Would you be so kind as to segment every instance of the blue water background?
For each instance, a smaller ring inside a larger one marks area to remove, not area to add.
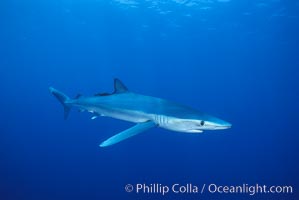
[[[226,0],[214,1],[107,1],[85,0],[37,1],[3,0],[0,4],[0,106],[0,200],[17,199],[144,199],[240,199],[253,198],[249,195],[209,195],[144,195],[124,192],[124,186],[129,183],[160,183],[166,185],[178,183],[237,185],[243,184],[292,185],[295,194],[256,195],[255,199],[298,199],[298,151],[299,53],[299,1]],[[183,134],[156,128],[106,149],[98,146],[103,140],[134,125],[130,123],[109,118],[90,120],[91,114],[72,111],[68,120],[64,122],[62,107],[47,90],[50,85],[73,97],[78,94],[91,95],[100,92],[109,92],[113,90],[114,77],[120,78],[131,91],[167,99],[185,104],[219,117],[232,123],[233,127],[227,130],[206,132],[202,134]]]

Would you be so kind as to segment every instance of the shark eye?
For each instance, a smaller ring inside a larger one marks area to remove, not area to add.
[[[202,126],[206,123],[203,121],[201,121],[200,124]]]

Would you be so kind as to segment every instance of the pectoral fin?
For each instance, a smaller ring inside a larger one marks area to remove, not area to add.
[[[106,140],[100,144],[100,147],[106,147],[117,143],[129,138],[145,131],[158,125],[152,121],[146,121],[148,122],[139,123],[134,126],[115,135]]]

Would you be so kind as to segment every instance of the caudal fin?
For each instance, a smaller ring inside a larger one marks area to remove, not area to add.
[[[63,106],[64,108],[64,119],[67,119],[68,116],[71,108],[70,106],[66,104],[66,101],[70,99],[70,98],[61,92],[52,87],[49,87],[50,92],[54,95]]]

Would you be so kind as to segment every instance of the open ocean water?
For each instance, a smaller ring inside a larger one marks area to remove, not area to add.
[[[293,0],[102,0],[26,0],[1,0],[0,5],[0,125],[0,200],[36,200],[85,199],[89,200],[134,199],[299,199],[298,189],[299,185],[299,133],[298,129],[299,119],[299,1]],[[104,140],[132,126],[132,123],[103,117],[90,121],[91,113],[80,113],[73,109],[67,121],[63,119],[63,108],[49,92],[48,87],[53,86],[74,98],[78,93],[85,95],[113,91],[113,78],[120,78],[129,89],[137,93],[163,98],[190,106],[232,123],[232,129],[213,131],[206,131],[202,134],[186,134],[155,128],[111,147],[103,148],[97,146]],[[240,185],[244,191],[238,193],[231,189]],[[268,187],[266,192],[256,189],[256,185]],[[163,193],[168,188],[169,192]]]

